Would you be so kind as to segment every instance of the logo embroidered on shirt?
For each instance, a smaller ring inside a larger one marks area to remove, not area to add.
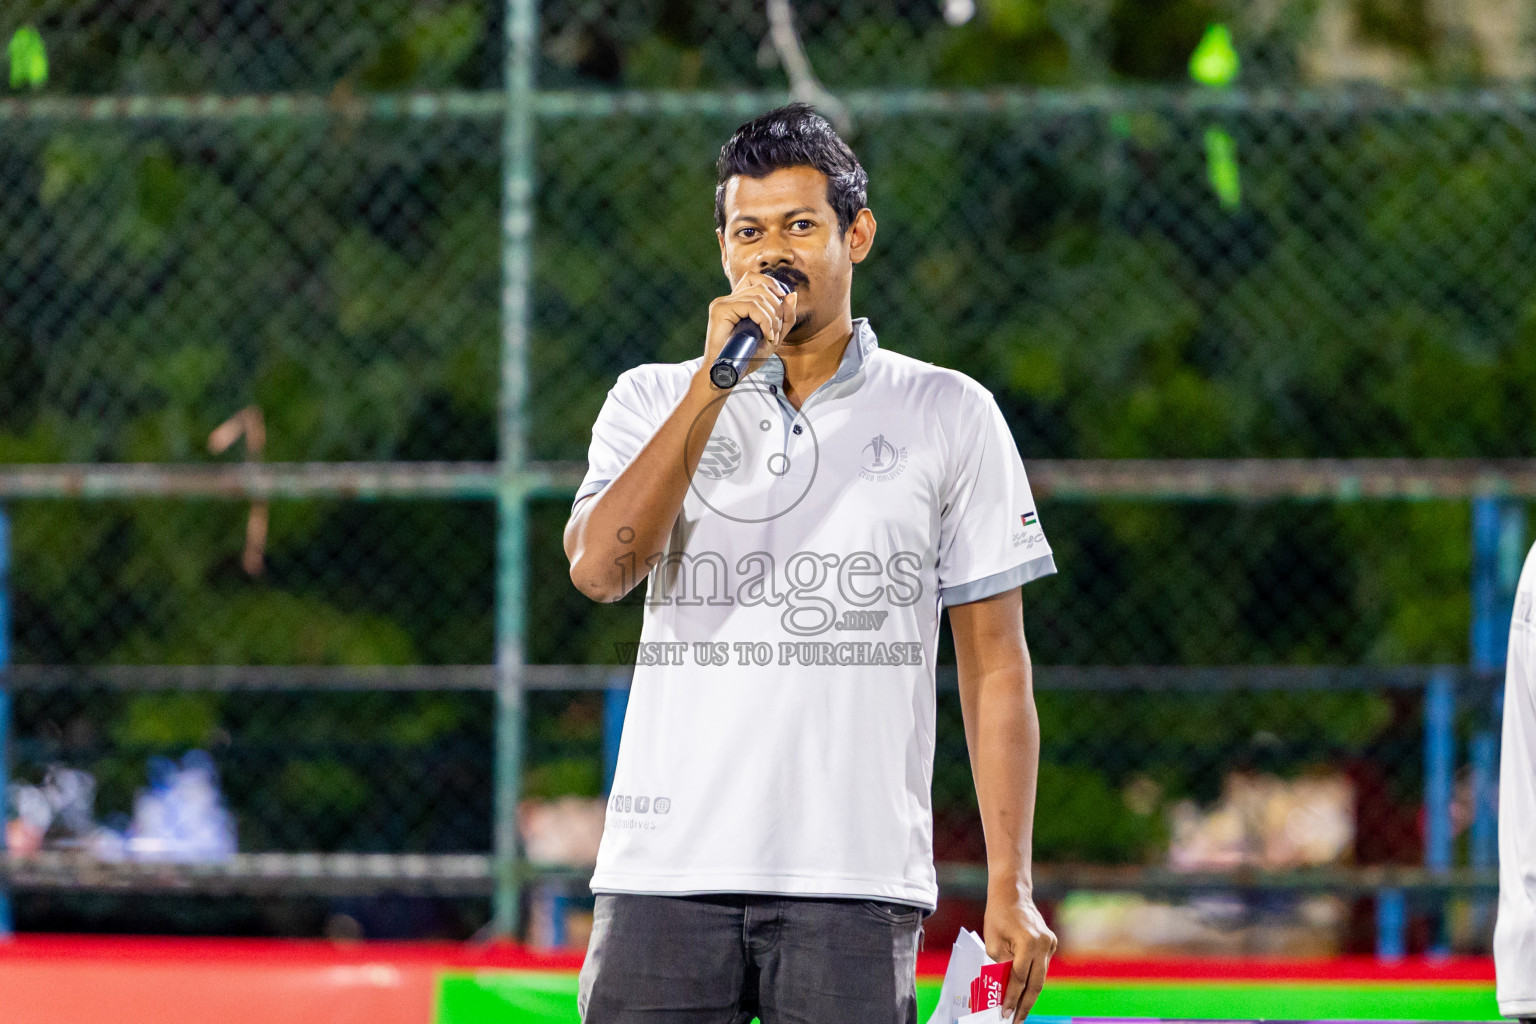
[[[734,439],[725,435],[713,435],[707,441],[699,462],[698,473],[709,479],[723,479],[734,474],[742,462],[742,450]]]
[[[908,457],[907,448],[903,446],[897,447],[882,434],[877,434],[861,451],[860,477],[866,480],[877,482],[885,482],[895,478],[904,470]]]

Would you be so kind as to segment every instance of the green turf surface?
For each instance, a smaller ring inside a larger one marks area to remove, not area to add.
[[[1374,983],[1338,984],[1298,983],[1149,983],[1072,981],[1048,985],[1035,1009],[1042,1014],[1069,1016],[1131,1016],[1208,1018],[1257,1017],[1287,1019],[1324,1019],[1328,1018],[1446,1020],[1499,1020],[1492,986],[1472,984],[1419,985]]]
[[[1262,1017],[1287,1019],[1310,1018],[1410,1018],[1418,1020],[1499,1020],[1491,984],[1427,984],[1209,983],[1060,981],[1049,984],[1035,1009],[1038,1014],[1058,1016],[1129,1016],[1203,1018]],[[445,972],[439,984],[434,1024],[580,1024],[575,1005],[577,978],[571,973],[514,971]],[[925,1022],[937,1000],[939,984],[924,982],[918,985],[919,1020]]]

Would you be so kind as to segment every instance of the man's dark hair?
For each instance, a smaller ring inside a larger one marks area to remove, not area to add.
[[[823,173],[828,179],[827,200],[836,214],[841,232],[845,234],[859,210],[866,206],[868,177],[855,156],[827,121],[806,104],[797,102],[770,111],[740,126],[720,152],[715,207],[716,228],[725,229],[724,197],[728,180],[738,175],[760,178],[784,167],[809,166]]]

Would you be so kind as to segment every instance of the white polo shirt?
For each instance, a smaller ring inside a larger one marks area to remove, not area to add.
[[[941,606],[978,600],[1056,571],[1015,442],[990,392],[964,374],[881,349],[866,320],[859,319],[836,374],[795,409],[782,395],[783,364],[776,355],[719,399],[722,407],[661,562],[649,573],[639,648],[618,652],[637,663],[592,891],[673,894],[728,892],[864,897],[935,907],[931,798],[935,719],[935,659]],[[681,400],[701,358],[681,363],[641,365],[619,376],[594,424],[588,472],[576,500],[596,492],[620,473]]]
[[[1503,717],[1499,801],[1499,903],[1494,942],[1499,1010],[1507,1017],[1536,1017],[1536,548],[1528,555],[1518,586],[1509,642]]]

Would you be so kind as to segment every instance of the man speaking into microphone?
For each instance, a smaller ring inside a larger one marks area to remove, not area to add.
[[[991,957],[1013,963],[1004,1005],[1021,1019],[1038,997],[1056,940],[1033,903],[1030,847],[1040,738],[1021,614],[1021,585],[1056,571],[1016,446],[991,393],[968,376],[881,348],[869,320],[851,318],[852,272],[871,254],[877,223],[866,203],[867,176],[848,147],[810,107],[793,103],[743,124],[721,150],[714,216],[729,293],[710,303],[702,356],[682,363],[640,365],[619,376],[593,426],[588,468],[564,535],[573,583],[595,601],[616,602],[647,577],[644,624],[593,888],[598,901],[578,998],[584,1024],[745,1024],[909,1024],[915,1020],[915,965],[922,918],[936,906],[931,801],[939,612],[949,610],[966,733],[987,850],[988,892],[983,935]]]

